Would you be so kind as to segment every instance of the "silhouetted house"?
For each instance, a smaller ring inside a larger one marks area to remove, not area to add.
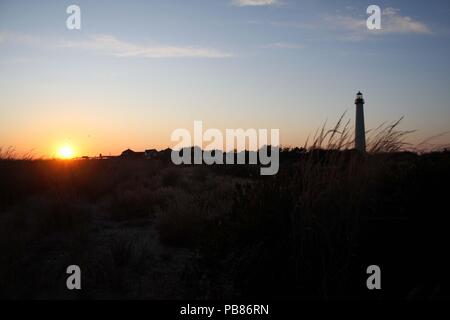
[[[145,158],[148,159],[153,159],[158,157],[158,151],[155,149],[147,149],[149,150],[145,150]]]
[[[122,152],[120,157],[126,159],[130,159],[143,158],[145,154],[144,152],[136,152],[130,149],[128,149]]]
[[[171,161],[171,156],[172,150],[170,148],[166,148],[168,149],[161,150],[158,154],[159,159],[169,161]]]
[[[307,150],[304,148],[294,147],[296,148],[294,148],[289,152],[291,152],[298,155],[298,154],[302,154],[306,153]]]

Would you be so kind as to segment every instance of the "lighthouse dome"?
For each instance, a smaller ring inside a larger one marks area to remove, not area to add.
[[[356,93],[356,98],[355,103],[364,103],[363,95],[359,90],[357,94]]]

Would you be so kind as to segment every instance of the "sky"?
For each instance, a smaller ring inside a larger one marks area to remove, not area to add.
[[[417,1],[217,0],[179,0],[115,1],[98,0],[46,1],[0,0],[0,147],[13,146],[18,153],[32,152],[36,156],[53,157],[62,145],[72,145],[77,155],[117,154],[128,148],[138,151],[151,148],[163,149],[175,145],[169,138],[176,128],[193,129],[193,121],[202,120],[204,128],[253,128],[280,129],[281,144],[287,146],[303,146],[306,138],[325,122],[333,124],[344,111],[353,122],[355,93],[361,89],[365,98],[366,130],[405,117],[400,128],[417,131],[409,138],[415,143],[450,130],[450,1]],[[66,8],[74,3],[81,8],[81,30],[68,30]],[[381,30],[367,30],[368,5],[377,5],[382,9]],[[450,143],[449,135],[436,138],[435,143]]]

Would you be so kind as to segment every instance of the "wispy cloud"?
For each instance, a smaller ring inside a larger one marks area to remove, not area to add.
[[[212,48],[189,46],[161,45],[147,45],[131,43],[123,41],[111,35],[95,35],[89,36],[86,40],[68,41],[64,41],[52,39],[41,39],[39,36],[7,31],[0,31],[0,45],[11,44],[25,45],[46,48],[77,48],[87,50],[117,57],[155,58],[223,58],[232,57],[232,54]]]
[[[399,9],[392,8],[388,7],[382,11],[381,24],[381,30],[368,30],[366,24],[366,19],[362,18],[357,18],[350,16],[334,16],[330,15],[325,17],[325,22],[335,26],[356,33],[355,38],[363,38],[363,35],[376,34],[426,34],[431,33],[431,29],[424,23],[407,16],[402,16]]]
[[[123,41],[111,35],[94,35],[83,41],[72,41],[66,42],[61,46],[72,48],[77,48],[94,51],[118,57],[157,58],[181,58],[185,57],[192,58],[226,58],[234,55],[216,49],[210,48],[187,46],[153,45],[144,45],[131,43]]]
[[[241,7],[248,6],[265,6],[276,5],[280,4],[280,1],[278,0],[232,0],[232,5]]]
[[[406,16],[402,16],[399,14],[400,10],[392,8],[387,8],[383,11],[383,15],[386,24],[384,28],[383,28],[385,32],[408,33],[431,33],[431,29],[427,25],[422,22],[413,19],[413,18]]]
[[[312,30],[322,32],[320,39],[336,40],[350,42],[361,41],[385,35],[418,34],[429,34],[434,33],[427,24],[412,17],[402,15],[399,9],[389,7],[382,10],[381,24],[382,30],[369,30],[366,23],[368,16],[357,16],[349,14],[323,15],[318,19],[307,21],[273,21],[269,24],[275,27],[291,28],[306,30]],[[349,11],[355,12],[353,7],[351,8],[345,8]]]

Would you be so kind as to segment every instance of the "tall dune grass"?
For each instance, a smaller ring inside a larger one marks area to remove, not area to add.
[[[10,146],[6,148],[0,146],[0,160],[17,160],[30,161],[36,158],[34,154],[33,150],[27,152],[21,155],[17,153],[14,147]]]
[[[312,150],[316,149],[337,150],[346,150],[353,149],[354,145],[354,127],[350,125],[350,119],[346,119],[346,112],[344,112],[332,128],[327,128],[327,121],[319,128],[315,132],[312,138],[312,141],[309,145],[309,136],[303,148]],[[403,117],[398,120],[391,123],[383,123],[378,127],[366,131],[367,143],[367,152],[374,153],[397,152],[412,149],[412,145],[405,140],[410,134],[415,132],[415,130],[401,130],[399,127]]]

